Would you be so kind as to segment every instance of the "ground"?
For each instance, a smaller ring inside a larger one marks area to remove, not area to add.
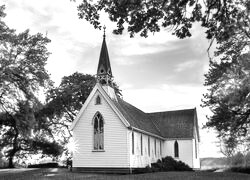
[[[65,169],[52,168],[46,169],[37,169],[4,169],[0,170],[0,179],[3,180],[48,180],[52,179],[61,180],[65,180],[69,179],[76,180],[84,179],[93,180],[147,180],[163,180],[167,179],[174,180],[208,180],[206,179],[213,180],[245,180],[250,179],[250,175],[238,173],[220,172],[206,172],[202,171],[198,172],[168,172],[150,173],[130,175],[116,175],[106,174],[108,175],[102,174],[90,174],[71,172],[69,170]]]

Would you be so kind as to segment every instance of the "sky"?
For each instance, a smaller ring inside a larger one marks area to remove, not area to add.
[[[201,157],[217,157],[222,156],[215,142],[217,141],[214,131],[202,128],[207,120],[206,115],[210,114],[209,109],[200,108],[202,96],[206,91],[204,85],[204,75],[208,70],[208,60],[207,49],[210,43],[205,37],[204,31],[196,24],[192,30],[192,38],[179,39],[166,30],[162,29],[160,33],[150,34],[148,38],[143,38],[138,35],[134,38],[130,38],[128,33],[124,31],[123,35],[114,35],[112,32],[116,25],[111,23],[105,16],[101,18],[102,25],[106,25],[106,38],[114,80],[119,86],[122,91],[123,99],[146,112],[154,112],[192,108],[196,107],[198,115],[201,139],[200,146],[200,153]],[[2,0],[0,5],[5,4],[6,6],[5,13],[8,15],[3,19],[9,27],[15,29],[19,32],[29,29],[31,34],[41,33],[46,35],[52,41],[47,47],[51,54],[48,60],[46,67],[56,85],[59,85],[62,77],[67,76],[77,71],[81,73],[96,75],[96,73],[103,35],[103,31],[95,29],[86,21],[78,18],[77,6],[79,1],[74,2],[69,0]]]

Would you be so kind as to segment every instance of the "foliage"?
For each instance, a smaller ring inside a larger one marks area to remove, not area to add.
[[[193,171],[188,165],[181,161],[177,161],[170,156],[168,156],[162,159],[163,160],[159,160],[155,163],[152,163],[152,169],[162,171]]]
[[[235,154],[238,143],[236,139],[237,138],[232,135],[228,137],[219,137],[220,141],[219,144],[220,142],[220,152],[228,158],[232,157]]]
[[[228,169],[227,168],[227,172],[234,172],[243,173],[250,174],[250,167],[232,167]]]
[[[107,1],[100,0],[92,1],[83,0],[81,4],[78,7],[78,12],[79,18],[86,20],[96,28],[101,28],[100,17],[102,12],[108,14],[110,20],[117,23],[117,27],[114,31],[115,34],[121,34],[125,28],[124,25],[126,24],[131,37],[133,37],[135,33],[140,33],[140,36],[147,37],[148,32],[159,32],[161,28],[166,28],[172,31],[178,38],[183,38],[191,36],[190,30],[194,22],[200,22],[203,27],[207,28],[206,34],[208,39],[216,38],[218,42],[229,38],[234,31],[239,25],[243,32],[250,28],[246,26],[245,22],[249,18],[245,12],[243,7],[249,7],[250,5],[249,1],[237,0],[207,0],[203,1],[193,0],[183,0],[173,1],[163,0],[153,1],[131,0]]]
[[[44,163],[40,164],[36,164],[28,165],[28,168],[58,168],[58,163]]]
[[[245,158],[243,154],[239,152],[237,153],[232,157],[231,158],[231,166],[235,167],[236,166],[240,167],[238,166],[244,166]]]
[[[220,138],[226,139],[225,143],[230,143],[234,142],[234,147],[237,148],[242,145],[248,147],[249,137],[250,107],[250,33],[250,15],[249,17],[250,9],[250,1],[240,1],[237,5],[238,9],[231,9],[232,17],[228,25],[224,24],[225,28],[229,28],[231,32],[225,39],[217,40],[218,44],[214,59],[210,59],[210,67],[208,72],[205,76],[205,83],[204,85],[208,87],[208,93],[204,94],[203,103],[203,107],[209,107],[213,114],[208,120],[206,127],[212,128],[216,129]],[[225,145],[230,147],[232,144]]]
[[[30,35],[29,30],[27,30],[18,34],[14,30],[9,28],[1,19],[5,16],[4,11],[4,6],[0,6],[0,150],[4,150],[4,155],[9,159],[9,167],[13,167],[13,158],[18,155],[22,156],[28,151],[36,152],[41,150],[40,148],[46,148],[42,150],[47,154],[58,154],[59,148],[56,143],[49,140],[46,129],[41,129],[40,123],[37,118],[37,112],[41,109],[42,105],[37,98],[40,89],[49,87],[51,83],[49,77],[49,75],[45,69],[46,62],[49,55],[46,46],[50,41],[48,38],[39,33],[34,35]],[[55,150],[52,151],[48,150],[51,148]]]
[[[46,103],[39,113],[39,117],[41,118],[41,121],[45,121],[44,126],[47,127],[43,127],[49,130],[51,135],[55,137],[61,144],[65,145],[69,142],[69,138],[72,136],[69,128],[75,117],[90,93],[95,83],[95,79],[94,76],[86,74],[87,75],[76,72],[71,75],[63,77],[61,82],[59,86],[51,88],[47,93],[46,99]]]

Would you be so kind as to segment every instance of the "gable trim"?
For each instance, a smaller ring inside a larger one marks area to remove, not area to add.
[[[105,91],[98,82],[96,84],[90,94],[80,110],[75,119],[72,123],[71,127],[70,125],[70,130],[73,130],[80,118],[82,114],[90,102],[97,90],[103,96],[114,112],[118,115],[119,118],[127,128],[128,127],[131,125],[128,122],[119,111],[114,105],[112,101],[109,97],[107,93]]]
[[[116,107],[113,103],[106,91],[103,89],[99,83],[97,83],[98,89],[108,103],[114,111],[118,116],[120,120],[121,120],[126,127],[129,127],[130,125],[129,123],[121,113]]]

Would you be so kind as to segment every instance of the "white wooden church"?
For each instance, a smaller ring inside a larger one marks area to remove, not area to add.
[[[196,109],[185,109],[173,111],[169,111],[150,113],[146,113],[130,104],[117,96],[114,90],[112,81],[113,79],[108,52],[104,34],[97,71],[97,82],[71,126],[73,133],[73,138],[77,148],[73,155],[73,170],[85,172],[115,172],[130,173],[137,168],[143,168],[160,159],[167,156],[172,156],[174,159],[183,161],[191,167],[195,169],[200,168],[199,149],[199,133]]]

